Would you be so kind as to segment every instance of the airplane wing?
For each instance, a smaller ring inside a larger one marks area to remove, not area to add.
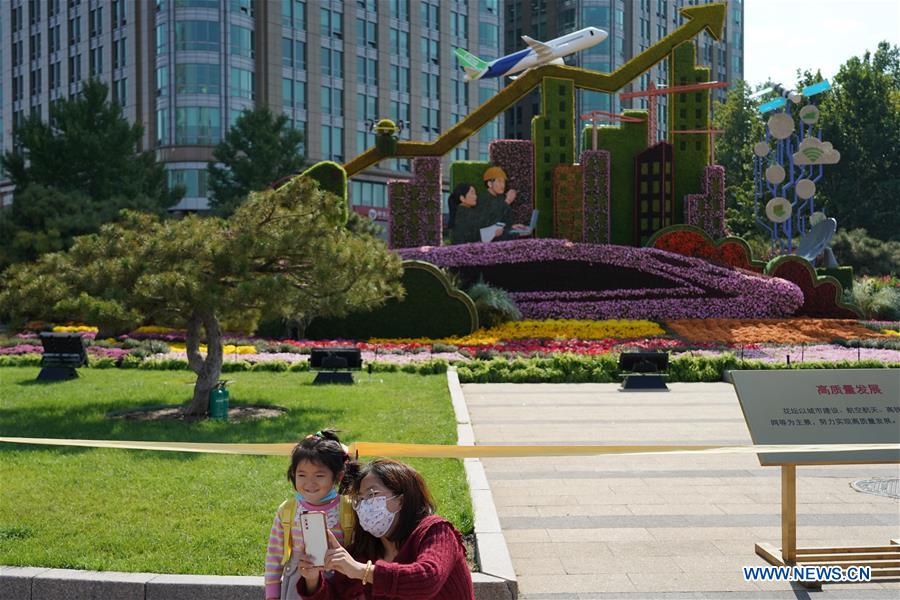
[[[536,53],[540,60],[546,60],[552,57],[553,53],[553,49],[548,45],[542,42],[533,39],[526,35],[524,35],[520,38],[527,43]]]

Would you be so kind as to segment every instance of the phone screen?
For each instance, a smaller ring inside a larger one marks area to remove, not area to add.
[[[300,517],[306,554],[313,558],[315,566],[324,566],[324,558],[328,547],[326,531],[326,523],[325,514],[321,512],[303,512]]]

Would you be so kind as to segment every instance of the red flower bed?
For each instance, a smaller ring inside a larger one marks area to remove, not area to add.
[[[715,243],[707,234],[698,228],[687,226],[675,226],[663,231],[651,240],[651,247],[670,252],[692,257],[703,258],[712,262],[761,273],[762,268],[754,264],[750,255],[748,247],[736,238],[727,238]]]
[[[802,290],[804,297],[804,302],[795,314],[805,316],[831,318],[844,318],[857,319],[862,317],[856,311],[840,302],[842,291],[841,284],[832,278],[817,278],[808,262],[798,257],[792,256],[783,256],[775,261],[768,270],[770,275],[792,282]]]

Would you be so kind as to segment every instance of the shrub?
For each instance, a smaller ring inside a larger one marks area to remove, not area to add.
[[[288,370],[292,372],[305,372],[309,371],[309,361],[299,361],[291,364]]]
[[[35,367],[40,366],[42,357],[38,354],[22,354],[20,355],[0,355],[0,367]]]
[[[900,288],[888,285],[881,285],[877,280],[870,278],[860,278],[854,285],[850,294],[852,301],[863,313],[866,318],[874,320],[900,320]]]
[[[868,236],[867,231],[861,228],[849,231],[839,230],[832,239],[831,246],[839,262],[853,267],[857,273],[864,275],[885,275],[897,272],[900,264],[900,241],[884,241]]]
[[[103,369],[116,368],[116,360],[112,358],[106,357],[102,358],[96,358],[91,360],[89,364],[90,368]]]
[[[249,371],[253,368],[252,364],[246,361],[225,361],[222,366],[222,372],[236,372]]]
[[[441,271],[432,264],[416,261],[404,261],[402,284],[407,293],[403,300],[391,299],[384,306],[369,312],[357,312],[342,318],[323,318],[314,320],[306,331],[308,339],[355,339],[417,337],[440,338],[471,333],[478,328],[478,314],[474,304],[467,295],[451,287]]]
[[[468,288],[466,292],[475,304],[478,313],[479,323],[482,327],[493,327],[509,321],[521,320],[522,315],[515,303],[503,289],[489,285],[481,281]]]
[[[272,361],[264,361],[253,364],[251,370],[257,372],[284,372],[288,371],[289,366],[287,362],[279,360]]]

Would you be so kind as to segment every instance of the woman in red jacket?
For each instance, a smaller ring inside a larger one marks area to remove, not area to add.
[[[350,550],[342,547],[329,531],[329,549],[326,555],[324,571],[334,571],[331,576],[323,576],[322,569],[301,557],[300,564],[302,577],[298,583],[298,591],[302,597],[312,600],[352,600],[393,599],[474,600],[474,589],[460,534],[448,521],[434,514],[434,504],[422,477],[411,466],[392,460],[380,459],[363,466],[353,477],[345,493],[350,494],[358,519]]]

